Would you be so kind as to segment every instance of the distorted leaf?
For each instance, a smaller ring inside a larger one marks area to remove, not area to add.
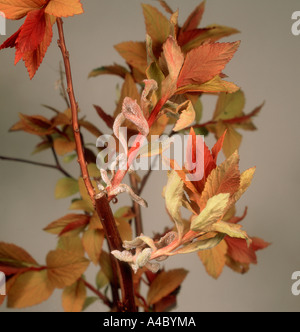
[[[180,115],[180,117],[175,126],[172,130],[176,132],[179,131],[191,125],[195,120],[195,115],[196,117],[195,111],[191,102],[189,100],[179,106],[178,110],[177,110]]]

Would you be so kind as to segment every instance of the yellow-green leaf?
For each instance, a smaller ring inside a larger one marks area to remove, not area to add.
[[[215,127],[216,133],[217,138],[220,138],[224,133],[226,130],[226,134],[223,145],[223,151],[225,155],[227,158],[231,156],[235,151],[239,149],[242,139],[242,135],[237,132],[234,128],[233,125],[219,121]]]
[[[177,132],[191,125],[195,120],[195,115],[196,117],[195,111],[193,107],[192,102],[189,100],[179,106],[177,110],[180,115],[180,117],[178,121],[177,121],[173,131]]]
[[[189,272],[184,269],[175,269],[168,271],[162,271],[155,279],[152,283],[148,292],[147,301],[149,305],[153,305],[176,290],[182,283],[186,277]]]
[[[65,198],[71,196],[75,194],[79,191],[78,183],[75,179],[69,178],[63,178],[57,181],[55,192],[55,197],[56,199],[60,199]]]
[[[205,231],[210,232],[216,232],[220,233],[225,234],[231,237],[244,239],[249,240],[249,238],[246,232],[241,230],[242,226],[238,224],[227,223],[227,222],[222,221],[218,221],[218,222],[211,225],[206,228],[205,227]]]
[[[79,280],[72,285],[65,288],[62,295],[62,305],[65,312],[81,312],[83,308],[86,298],[86,288],[83,281]]]
[[[219,120],[223,120],[230,119],[243,115],[243,111],[245,104],[245,98],[244,93],[240,90],[236,92],[231,94],[221,93],[219,96],[215,111],[213,116],[213,120],[217,121]]]
[[[253,168],[251,168],[242,173],[240,177],[240,185],[239,189],[234,196],[234,198],[235,202],[240,199],[240,198],[246,190],[247,190],[251,183],[256,169],[254,166]]]
[[[191,230],[198,232],[202,231],[204,229],[212,224],[216,223],[218,221],[222,218],[226,211],[227,206],[229,201],[230,193],[225,193],[227,194],[219,194],[215,196],[214,196],[208,200],[205,208],[201,212],[199,216],[195,217],[192,221],[191,226]]]
[[[83,249],[81,238],[78,236],[72,236],[68,237],[60,237],[57,245],[57,249],[60,249],[73,252],[74,253],[78,254],[78,256],[84,256],[84,247]]]

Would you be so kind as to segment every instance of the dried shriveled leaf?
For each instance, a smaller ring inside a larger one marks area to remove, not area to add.
[[[191,230],[198,232],[215,223],[220,220],[223,216],[225,214],[229,199],[230,195],[230,194],[226,193],[226,194],[222,193],[215,196],[214,196],[208,200],[206,205],[205,208],[201,211],[200,215],[193,219],[191,225]]]
[[[222,272],[226,262],[227,245],[225,241],[221,241],[217,246],[211,249],[206,250],[198,252],[198,255],[204,265],[206,270],[209,275],[216,279],[219,277]]]
[[[175,269],[168,271],[161,271],[155,279],[151,284],[148,294],[147,299],[148,305],[152,305],[158,302],[163,298],[170,294],[180,286],[186,277],[189,272],[183,269]]]
[[[184,64],[177,83],[178,87],[180,87],[191,84],[202,84],[209,81],[222,72],[226,65],[231,59],[239,46],[240,42],[236,42],[232,43],[217,43],[201,45],[201,46],[193,50],[187,54]]]
[[[69,214],[49,224],[44,230],[45,231],[52,234],[63,235],[67,236],[70,235],[74,235],[72,236],[79,234],[88,224],[90,220],[90,216],[83,214]]]
[[[84,248],[92,262],[96,265],[99,263],[100,255],[101,253],[104,240],[104,232],[100,230],[96,229],[89,229],[84,232],[82,239],[82,243]]]
[[[78,182],[74,179],[70,178],[65,178],[59,179],[56,185],[55,192],[55,197],[56,199],[60,199],[68,197],[73,195],[77,193],[79,190]]]
[[[84,12],[80,0],[63,0],[65,1],[57,0],[51,0],[46,7],[45,12],[49,14],[58,17],[67,17],[76,15],[81,14]]]
[[[17,277],[14,283],[10,289],[8,295],[8,299],[7,306],[10,308],[18,308],[18,309],[36,305],[42,302],[47,300],[51,295],[54,289],[54,287],[48,278],[46,269],[41,271],[29,271],[24,273]]]
[[[89,261],[83,257],[74,252],[58,249],[57,250],[49,252],[46,259],[47,265],[47,269],[48,277],[54,287],[59,288],[63,288],[72,285],[85,271],[89,265]]]
[[[72,285],[65,288],[62,294],[62,305],[65,312],[81,312],[83,308],[86,298],[86,288],[83,281],[79,280]]]

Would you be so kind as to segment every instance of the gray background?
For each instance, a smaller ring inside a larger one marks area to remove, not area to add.
[[[178,301],[178,311],[300,311],[300,298],[291,294],[291,274],[300,269],[299,255],[300,251],[299,192],[299,87],[300,68],[299,64],[300,38],[292,35],[291,31],[293,11],[300,10],[299,0],[257,0],[208,0],[202,26],[214,23],[233,26],[243,33],[230,37],[231,41],[241,39],[242,43],[238,52],[226,69],[226,74],[245,91],[247,100],[245,112],[249,112],[264,100],[266,104],[261,114],[255,120],[258,132],[243,132],[244,139],[241,148],[241,170],[257,165],[257,171],[253,184],[239,204],[239,213],[248,204],[249,214],[243,224],[250,235],[256,235],[272,243],[271,247],[258,253],[259,264],[242,276],[226,268],[217,282],[207,275],[196,254],[172,258],[165,263],[166,268],[183,267],[191,271],[183,285]],[[77,98],[84,113],[101,128],[106,130],[92,108],[92,104],[98,104],[111,113],[114,108],[116,82],[122,82],[114,77],[104,77],[88,80],[87,76],[90,70],[101,65],[107,65],[116,61],[123,64],[121,57],[113,50],[113,45],[125,40],[144,40],[145,32],[140,1],[134,0],[91,0],[83,2],[85,11],[84,15],[65,20],[66,39],[70,52]],[[69,200],[55,201],[53,195],[55,184],[60,175],[56,171],[20,164],[0,161],[1,205],[0,240],[18,244],[30,252],[42,264],[47,252],[55,247],[56,238],[42,231],[47,224],[68,212]],[[36,114],[44,112],[46,116],[51,115],[39,105],[48,104],[62,109],[64,105],[54,88],[58,75],[58,62],[62,58],[56,46],[57,33],[55,28],[54,39],[42,66],[34,80],[30,82],[23,64],[13,65],[13,50],[0,51],[1,69],[0,91],[1,109],[0,136],[0,154],[46,162],[52,162],[51,154],[45,153],[31,158],[30,154],[37,139],[33,136],[21,133],[7,133],[8,128],[18,120],[17,113]],[[166,174],[156,171],[143,195],[151,207],[144,211],[145,233],[151,235],[153,231],[161,231],[166,225],[170,225],[161,196],[162,185],[166,183]],[[47,302],[25,311],[61,311],[61,291],[56,291]],[[170,5],[175,9],[180,7],[180,19],[181,23],[200,1],[190,0],[170,0]],[[209,120],[215,106],[215,97],[205,98],[204,120]],[[14,33],[21,22],[7,22],[7,35]],[[97,302],[90,309],[96,311],[105,309]],[[96,268],[92,268],[87,279],[92,282]],[[129,205],[129,200],[125,195],[121,201]],[[209,139],[207,144],[212,144],[214,139]],[[143,1],[155,5],[155,1]],[[4,41],[4,37],[0,36],[0,42]],[[71,171],[77,172],[76,166]],[[8,310],[2,306],[0,310]]]

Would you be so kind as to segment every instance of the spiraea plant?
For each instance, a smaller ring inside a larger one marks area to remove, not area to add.
[[[50,165],[14,158],[1,156],[2,160],[25,162],[56,169],[62,174],[56,185],[55,198],[60,199],[72,197],[69,214],[59,216],[45,227],[44,231],[56,235],[58,239],[57,247],[47,253],[46,264],[40,264],[26,251],[14,244],[0,242],[0,270],[6,274],[7,307],[20,308],[36,305],[48,299],[56,288],[62,289],[62,305],[65,311],[83,311],[95,301],[102,301],[110,311],[167,311],[175,307],[177,295],[188,272],[184,269],[165,270],[162,262],[182,254],[197,254],[204,265],[208,274],[217,279],[226,265],[239,274],[247,272],[251,264],[257,264],[256,250],[265,249],[269,244],[260,238],[249,236],[240,224],[247,214],[247,208],[242,216],[236,216],[236,203],[249,187],[255,172],[254,167],[241,172],[239,168],[239,148],[242,140],[241,131],[246,130],[254,131],[253,117],[259,113],[263,105],[248,113],[244,112],[245,98],[243,91],[235,84],[228,81],[224,69],[239,48],[240,42],[218,42],[221,38],[237,34],[238,30],[226,26],[214,25],[199,28],[205,7],[205,2],[200,3],[183,24],[179,24],[179,11],[174,11],[164,0],[159,2],[166,14],[149,4],[142,5],[146,26],[146,40],[139,42],[123,42],[115,46],[116,51],[123,57],[126,63],[103,66],[91,71],[89,75],[100,86],[105,83],[103,75],[116,75],[124,80],[114,114],[108,114],[98,105],[94,109],[107,126],[106,136],[79,111],[72,80],[70,56],[66,46],[62,18],[84,13],[80,0],[59,1],[55,0],[0,0],[0,10],[11,20],[26,19],[20,29],[1,45],[0,49],[16,48],[15,63],[23,60],[32,80],[41,64],[52,39],[52,30],[56,25],[59,36],[58,45],[61,50],[64,67],[61,65],[60,92],[65,104],[60,111],[48,105],[52,116],[19,114],[19,121],[11,127],[10,131],[23,131],[39,138],[33,153],[48,151],[53,154],[55,163]],[[143,190],[153,171],[150,166],[143,178],[139,173],[138,165],[142,161],[150,161],[159,158],[168,168],[162,194],[166,208],[166,228],[157,230],[154,237],[143,234],[142,211],[147,207],[161,218],[161,213],[143,199]],[[209,122],[202,123],[202,96],[207,94],[216,96],[216,106]],[[184,159],[181,164],[172,154],[165,154],[165,150],[171,150],[184,136],[186,140]],[[118,194],[129,194],[132,200],[132,206],[119,207],[112,212],[113,203],[118,204]],[[81,169],[79,176],[70,175],[62,165],[77,160]],[[98,267],[95,284],[89,283],[84,276],[91,263]],[[97,140],[95,147],[86,146],[82,129],[89,131]],[[204,141],[204,136],[215,135],[216,143],[210,150]],[[217,160],[222,149],[226,159],[221,164]],[[131,184],[125,184],[123,180],[128,176]],[[111,142],[118,142],[116,149],[112,147]],[[4,302],[6,296],[0,296],[0,303]],[[147,287],[146,292],[141,286],[142,281]],[[109,140],[103,145],[103,139],[108,136]]]

